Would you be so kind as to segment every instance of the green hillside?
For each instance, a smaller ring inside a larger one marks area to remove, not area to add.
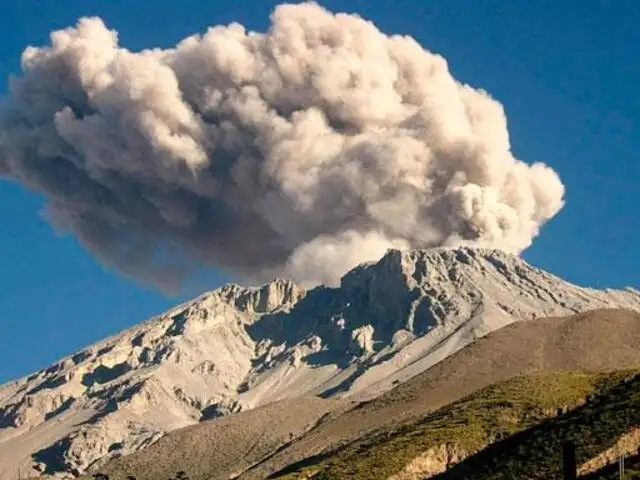
[[[371,435],[328,456],[310,459],[290,467],[273,477],[291,479],[301,478],[328,479],[382,479],[401,472],[413,459],[433,449],[435,461],[443,455],[453,462],[462,461],[434,479],[494,479],[535,478],[546,479],[561,478],[561,443],[568,439],[577,443],[578,462],[584,462],[614,444],[618,437],[640,423],[640,380],[637,370],[604,374],[593,374],[564,372],[516,378],[487,387],[418,421],[395,430]],[[423,475],[438,473],[427,469]]]

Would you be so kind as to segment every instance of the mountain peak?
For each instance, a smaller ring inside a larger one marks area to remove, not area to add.
[[[361,264],[345,274],[342,279],[341,286],[357,283],[361,281],[362,276],[389,276],[389,281],[412,278],[419,282],[423,275],[434,269],[453,271],[466,268],[481,268],[488,263],[501,266],[505,268],[532,268],[523,260],[517,256],[498,249],[494,249],[471,247],[458,247],[454,248],[440,247],[439,248],[406,250],[389,249],[379,261]]]

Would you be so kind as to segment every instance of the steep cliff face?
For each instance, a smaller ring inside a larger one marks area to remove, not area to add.
[[[115,456],[139,450],[174,429],[278,400],[306,395],[372,397],[417,374],[481,336],[510,323],[539,316],[560,315],[598,308],[621,307],[640,310],[640,295],[636,290],[600,291],[578,287],[531,266],[519,258],[494,250],[462,248],[421,251],[391,251],[378,262],[359,266],[344,276],[339,288],[319,287],[308,292],[283,279],[258,288],[227,285],[90,347],[32,375],[0,387],[0,479],[14,478],[18,470],[48,472],[67,470],[78,474]]]

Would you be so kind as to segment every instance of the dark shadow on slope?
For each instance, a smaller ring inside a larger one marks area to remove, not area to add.
[[[27,392],[25,395],[33,395],[43,390],[48,389],[55,389],[67,383],[67,379],[63,376],[51,378],[43,382]]]
[[[96,423],[101,419],[112,413],[116,412],[118,409],[118,401],[115,399],[111,399],[102,407],[100,411],[99,411],[87,420],[80,425],[92,425]]]
[[[57,442],[50,446],[40,450],[32,455],[34,462],[45,464],[45,468],[42,473],[46,475],[50,475],[67,469],[66,468],[64,455],[71,445],[71,439],[67,437]],[[73,474],[76,475],[80,472],[74,471],[68,471]]]
[[[127,388],[120,394],[114,397],[111,395],[117,395],[114,391],[115,389],[109,389],[94,395],[94,397],[106,399],[107,401],[105,405],[99,411],[86,421],[80,425],[91,425],[96,423],[104,417],[118,410],[119,406],[119,402],[123,402],[128,400],[141,391],[144,385],[144,381],[137,384],[135,384]]]
[[[88,351],[82,351],[77,353],[72,356],[72,360],[76,366],[77,365],[80,364],[91,356],[91,353]]]
[[[132,367],[128,363],[124,362],[115,365],[112,367],[107,367],[103,365],[100,365],[93,370],[93,372],[87,373],[82,377],[82,385],[89,387],[95,384],[105,384],[114,380],[131,371]]]
[[[374,364],[365,363],[357,366],[356,370],[346,379],[339,384],[333,387],[322,392],[318,396],[321,398],[327,399],[339,393],[347,392],[357,379],[366,372],[369,367]]]
[[[74,398],[70,398],[65,401],[55,410],[50,412],[45,415],[45,420],[48,420],[55,417],[60,414],[66,411],[72,406],[75,401],[75,399]]]
[[[466,479],[471,480],[504,480],[516,478],[543,479],[562,478],[562,444],[566,441],[575,442],[578,464],[584,463],[615,444],[621,435],[628,433],[630,429],[640,424],[640,375],[631,378],[624,380],[600,394],[592,398],[584,405],[566,414],[544,421],[537,425],[491,445],[480,452],[456,465],[446,472],[432,478],[440,480]]]
[[[340,370],[347,368],[350,364],[353,357],[348,355],[346,351],[341,357],[332,349],[323,349],[321,351],[307,355],[304,359],[307,364],[313,367],[316,366],[321,366],[333,364],[337,366]]]
[[[171,318],[172,322],[170,326],[167,329],[165,333],[168,336],[179,336],[184,334],[187,318],[188,314],[187,311],[182,311],[176,315]]]
[[[333,325],[331,321],[333,315],[338,314],[344,306],[344,300],[340,298],[340,291],[323,287],[319,287],[308,292],[306,296],[296,303],[290,311],[281,312],[265,315],[256,322],[248,327],[247,331],[254,341],[258,341],[264,338],[272,338],[275,344],[287,343],[289,346],[305,339],[309,332],[319,332],[328,333]],[[339,331],[339,327],[334,329]]]
[[[115,347],[115,345],[109,345],[104,347],[97,352],[96,356],[101,356],[111,352]]]
[[[198,422],[202,422],[215,419],[224,416],[238,413],[242,411],[242,406],[238,401],[226,402],[225,401],[213,404],[206,407],[201,411],[201,416]]]
[[[266,315],[247,328],[247,332],[254,341],[258,342],[265,338],[271,338],[276,346],[283,343],[291,346],[308,339],[310,331],[321,338],[323,350],[306,357],[305,361],[311,366],[320,366],[329,363],[338,364],[342,367],[349,364],[352,357],[362,354],[352,338],[352,332],[357,329],[366,325],[372,325],[374,329],[374,350],[379,345],[388,345],[397,330],[406,327],[405,323],[409,312],[409,303],[404,297],[413,295],[405,290],[403,300],[386,301],[384,296],[373,297],[365,286],[357,291],[353,291],[320,287],[311,291],[288,312],[280,312],[270,315]]]
[[[198,422],[201,422],[215,419],[220,417],[219,408],[218,404],[214,404],[204,408],[201,412],[201,416]]]

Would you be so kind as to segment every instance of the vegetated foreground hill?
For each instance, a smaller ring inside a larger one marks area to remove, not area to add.
[[[512,322],[552,315],[566,315],[598,308],[627,308],[640,311],[640,293],[632,289],[603,291],[578,287],[533,267],[517,257],[496,250],[461,248],[418,251],[391,251],[378,262],[359,266],[344,276],[339,288],[319,287],[308,292],[283,279],[257,289],[228,285],[120,334],[85,349],[37,373],[0,387],[0,480],[13,480],[21,468],[23,474],[70,472],[76,475],[98,467],[111,459],[147,448],[171,431],[209,419],[254,408],[280,400],[304,397],[371,399],[422,372],[477,339]],[[322,439],[298,451],[296,441],[273,457],[269,470],[330,445],[337,436],[330,432],[327,442]],[[351,428],[355,434],[382,421],[375,413],[364,409],[364,427],[348,422],[337,426],[339,439]],[[411,413],[410,407],[400,407],[399,412]],[[440,401],[447,402],[452,398],[448,392]],[[384,414],[393,414],[391,403]],[[255,470],[258,479],[263,471]]]
[[[547,318],[515,323],[490,334],[457,352],[435,366],[375,399],[356,405],[346,401],[323,416],[314,416],[319,420],[310,426],[308,417],[301,417],[299,421],[309,427],[303,435],[297,435],[295,416],[289,414],[296,401],[271,404],[260,409],[214,420],[173,432],[143,451],[108,463],[103,469],[113,474],[133,473],[141,480],[164,478],[181,469],[201,476],[195,478],[228,479],[233,472],[241,479],[263,479],[311,456],[325,454],[357,440],[367,442],[367,435],[378,431],[391,432],[405,424],[419,421],[431,412],[487,386],[516,376],[559,371],[596,372],[640,367],[640,313],[621,310],[601,310],[565,317]],[[524,390],[539,389],[530,395],[539,410],[528,420],[517,415],[518,424],[504,423],[501,428],[524,428],[545,416],[554,415],[556,406],[560,404],[565,407],[578,404],[592,388],[598,377],[574,373],[566,377],[543,376],[536,380],[520,380],[504,388],[505,395],[515,393],[514,402],[525,400],[530,396]],[[270,444],[272,450],[247,447],[253,442],[263,445],[260,431],[279,430],[283,426],[293,430],[293,438],[278,445]],[[505,434],[500,429],[476,438],[479,445]],[[212,443],[210,439],[228,439],[231,432],[236,432],[233,442],[222,440]],[[496,409],[508,419],[511,413],[503,407]],[[466,415],[472,412],[473,403],[464,403]],[[264,411],[263,424],[254,415]],[[545,389],[556,391],[545,400]],[[410,458],[421,446],[406,453]],[[394,458],[410,461],[395,452]],[[523,395],[517,393],[518,388],[523,388]],[[445,460],[433,462],[442,465]],[[446,450],[441,457],[447,459]],[[485,413],[491,410],[486,404]]]
[[[339,479],[370,480],[386,479],[399,480],[416,480],[425,478],[482,480],[493,479],[562,479],[562,444],[566,441],[575,442],[579,475],[593,473],[617,459],[619,453],[636,455],[640,445],[640,370],[629,370],[603,374],[562,372],[519,377],[492,385],[420,419],[399,428],[370,435],[328,456],[313,458],[284,470],[273,477],[285,479],[313,478],[319,480]]]

